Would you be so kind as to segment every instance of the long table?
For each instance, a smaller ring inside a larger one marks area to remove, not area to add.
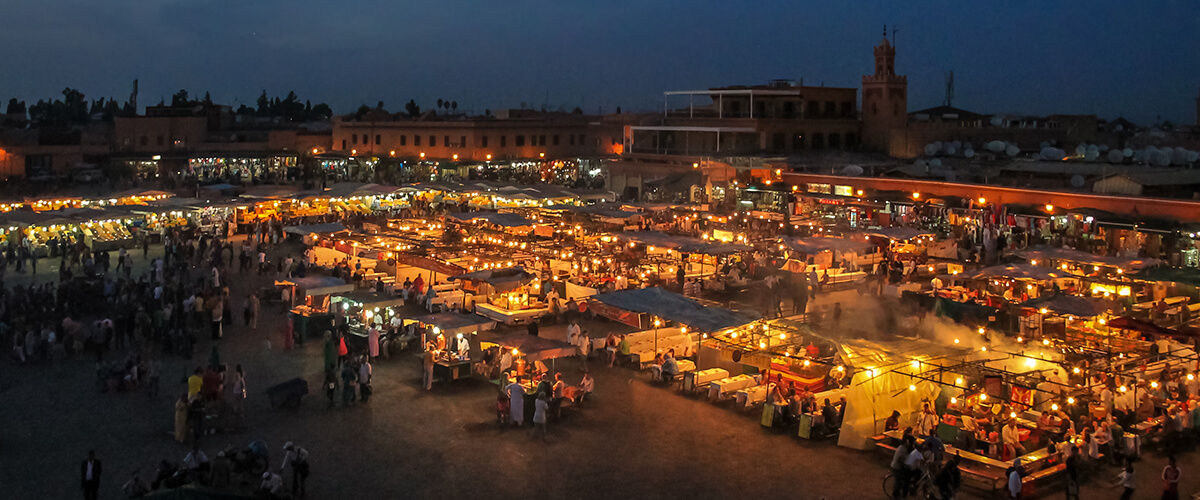
[[[486,303],[476,303],[475,312],[480,315],[508,325],[527,322],[546,315],[550,312],[548,308],[536,308],[517,310],[511,310],[505,309]]]
[[[752,377],[744,374],[713,381],[709,384],[709,398],[715,400],[719,398],[724,394],[729,393],[745,388],[757,385],[757,381]]]

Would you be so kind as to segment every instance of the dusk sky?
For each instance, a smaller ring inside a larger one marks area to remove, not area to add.
[[[77,87],[90,98],[111,97],[126,100],[133,78],[141,81],[140,105],[153,104],[184,87],[197,97],[209,90],[218,103],[251,105],[263,89],[276,96],[294,90],[303,98],[329,103],[340,114],[381,100],[394,112],[412,97],[428,109],[438,97],[457,100],[460,108],[477,111],[520,106],[583,107],[587,112],[660,108],[664,91],[759,83],[775,78],[804,79],[805,84],[859,87],[860,76],[872,70],[871,48],[879,41],[883,24],[899,26],[897,72],[908,75],[910,110],[942,104],[945,71],[955,71],[956,106],[979,112],[1098,114],[1106,119],[1123,115],[1142,125],[1157,117],[1191,125],[1200,81],[1200,2],[1181,0],[1143,2],[1010,0],[1001,2],[889,1],[807,2],[776,0],[737,2],[711,0],[489,1],[443,0],[429,2],[341,0],[5,0],[5,28],[0,31],[0,59],[6,62],[0,100],[60,97],[63,86]]]

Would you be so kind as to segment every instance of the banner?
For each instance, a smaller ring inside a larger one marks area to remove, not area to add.
[[[590,297],[597,294],[598,290],[592,288],[574,284],[570,282],[565,282],[566,288],[565,298],[569,300]]]

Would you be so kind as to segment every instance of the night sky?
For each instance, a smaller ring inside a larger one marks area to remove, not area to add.
[[[942,104],[945,71],[955,71],[956,106],[985,113],[1094,113],[1106,118],[1127,117],[1142,125],[1156,118],[1192,124],[1200,74],[1200,1],[1158,0],[1144,2],[1007,0],[990,2],[904,1],[685,0],[434,1],[374,0],[4,0],[0,57],[5,63],[0,82],[0,100],[57,97],[64,86],[77,87],[90,98],[110,96],[126,100],[133,78],[141,81],[140,105],[154,104],[183,87],[199,98],[207,89],[218,103],[251,105],[263,89],[276,96],[293,89],[303,98],[327,102],[339,113],[382,100],[395,112],[410,98],[429,109],[439,97],[458,101],[460,109],[477,111],[518,106],[583,107],[587,112],[661,108],[663,90],[691,90],[721,85],[762,83],[773,78],[804,79],[805,84],[858,87],[861,75],[872,71],[871,47],[879,41],[883,24],[899,26],[897,72],[908,75],[910,110]]]

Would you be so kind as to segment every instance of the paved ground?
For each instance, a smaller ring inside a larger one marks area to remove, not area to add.
[[[291,353],[267,348],[267,340],[277,347],[282,314],[268,310],[257,332],[235,325],[220,343],[223,362],[245,366],[250,391],[245,432],[205,437],[201,447],[211,456],[224,447],[262,439],[269,443],[276,468],[284,441],[296,441],[312,452],[309,498],[328,499],[349,493],[362,498],[519,498],[534,495],[543,498],[737,498],[865,499],[884,498],[880,486],[887,460],[877,454],[840,448],[829,442],[804,441],[758,426],[757,417],[646,384],[646,377],[630,369],[593,366],[598,398],[551,427],[545,443],[519,430],[498,428],[494,422],[495,387],[483,382],[464,382],[426,392],[419,390],[419,360],[404,355],[375,364],[375,397],[367,404],[327,410],[322,394],[310,395],[298,411],[270,410],[263,389],[298,375],[307,379],[315,393],[320,383],[320,343],[309,343]],[[101,499],[125,498],[118,488],[130,472],[141,467],[147,476],[159,459],[181,460],[189,449],[171,439],[173,396],[183,392],[182,375],[208,357],[211,341],[202,340],[195,361],[167,358],[163,396],[149,401],[145,393],[101,394],[95,390],[93,363],[69,361],[60,366],[0,364],[0,499],[68,499],[79,496],[78,465],[88,448],[95,448],[106,466]],[[1157,476],[1165,459],[1152,452],[1137,465],[1142,498],[1153,498],[1160,492]],[[1200,490],[1200,460],[1192,452],[1182,458],[1184,493]],[[1099,472],[1081,498],[1115,498],[1120,493],[1106,487],[1116,469]],[[580,372],[574,359],[556,364],[570,382],[576,382]],[[234,294],[267,281],[234,276]],[[848,309],[846,318],[856,318],[852,294],[837,297]],[[542,328],[543,335],[565,337],[563,326]],[[1056,486],[1041,496],[1055,499],[1060,493]],[[56,271],[43,260],[41,268],[47,274]],[[593,325],[592,333],[608,331],[605,325]]]

